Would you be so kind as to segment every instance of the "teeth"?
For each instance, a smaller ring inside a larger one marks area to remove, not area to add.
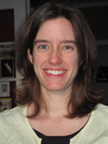
[[[59,70],[61,71],[53,70],[45,70],[47,73],[55,75],[63,74],[65,71],[66,70]]]

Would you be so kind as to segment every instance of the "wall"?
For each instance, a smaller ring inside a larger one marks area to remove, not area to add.
[[[98,50],[99,60],[99,66],[104,67],[108,67],[108,45],[101,45],[103,46],[98,46]],[[108,82],[94,82],[93,85],[96,90],[104,90],[104,93],[103,93],[105,96],[105,104],[107,104],[108,106]],[[107,77],[108,79],[108,74],[106,70]]]

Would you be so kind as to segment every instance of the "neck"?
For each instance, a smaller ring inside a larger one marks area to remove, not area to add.
[[[67,108],[70,98],[70,93],[68,92],[69,93],[65,92],[57,92],[57,91],[55,92],[43,90],[42,93],[42,97],[44,100],[45,104],[47,107],[47,111],[43,110],[44,112],[45,113],[51,117],[62,117],[68,113]]]

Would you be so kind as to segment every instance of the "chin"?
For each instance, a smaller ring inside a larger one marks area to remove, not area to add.
[[[50,91],[60,91],[64,89],[64,86],[56,85],[57,86],[51,85],[50,86],[46,86],[46,89]]]

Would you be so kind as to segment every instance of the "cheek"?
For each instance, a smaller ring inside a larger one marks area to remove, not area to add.
[[[71,66],[73,67],[74,66],[78,67],[79,65],[79,60],[78,56],[69,56],[71,57],[67,56],[69,57],[65,58],[65,61],[67,58],[67,63]]]
[[[36,51],[33,55],[33,64],[38,64],[41,59],[42,58],[38,55],[37,55]]]
[[[46,58],[46,57],[42,55],[37,55],[37,53],[34,57],[33,55],[33,63],[34,67],[37,66],[41,65],[45,62]]]

